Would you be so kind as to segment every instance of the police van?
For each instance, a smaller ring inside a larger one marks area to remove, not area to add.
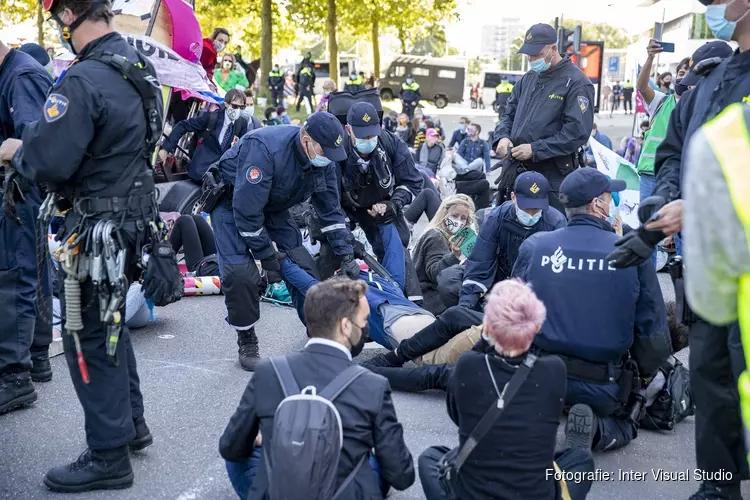
[[[513,86],[526,73],[518,71],[511,71],[487,69],[482,71],[480,81],[482,96],[485,106],[490,107],[495,100],[496,93],[495,89],[500,84],[502,80],[507,79]]]
[[[377,84],[378,90],[382,100],[388,101],[398,97],[406,75],[411,75],[420,86],[421,93],[424,100],[433,101],[437,108],[444,108],[450,103],[463,103],[466,87],[466,81],[467,69],[465,60],[445,58],[432,58],[417,56],[398,56],[390,64]]]

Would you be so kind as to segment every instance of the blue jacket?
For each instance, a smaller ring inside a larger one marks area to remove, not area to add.
[[[312,196],[311,202],[321,222],[321,230],[325,234],[335,253],[340,256],[352,254],[351,234],[346,225],[345,217],[340,204],[336,166],[332,163],[324,167],[314,167],[303,150],[299,137],[300,128],[296,126],[277,126],[258,130],[246,135],[221,161],[230,160],[227,167],[236,169],[234,184],[233,208],[236,225],[257,260],[263,260],[273,256],[274,252],[269,235],[264,226],[267,217],[285,212],[288,219],[292,217],[287,210]]]
[[[25,126],[40,119],[47,94],[53,83],[49,73],[35,60],[27,54],[18,50],[11,49],[0,66],[0,142],[8,138],[20,139]]]
[[[426,313],[423,309],[405,298],[403,290],[405,285],[405,259],[404,250],[395,225],[389,224],[380,226],[385,250],[383,265],[390,274],[396,283],[379,276],[372,272],[360,271],[360,278],[368,284],[366,296],[371,312],[368,321],[370,339],[391,350],[391,344],[385,334],[383,318],[378,307],[385,303],[410,307],[421,313]],[[291,260],[287,258],[283,262],[281,268],[282,274],[287,283],[300,291],[303,296],[307,294],[308,290],[319,282]]]
[[[466,261],[464,279],[460,292],[459,304],[474,309],[480,297],[487,293],[495,283],[507,279],[510,275],[522,244],[527,239],[536,233],[552,231],[564,227],[567,219],[553,206],[543,211],[541,219],[531,229],[524,226],[517,220],[515,203],[508,201],[492,209],[483,221],[474,249]]]
[[[534,342],[541,348],[551,353],[575,357],[595,363],[618,364],[628,350],[641,368],[642,376],[652,375],[672,352],[664,302],[653,263],[649,259],[639,266],[625,269],[616,269],[609,266],[606,257],[613,249],[618,238],[609,223],[591,215],[573,216],[567,227],[551,232],[539,233],[523,242],[512,275],[531,283],[537,296],[546,306],[547,318]]]
[[[461,144],[463,140],[469,136],[466,131],[462,132],[460,129],[456,129],[453,133],[450,140],[449,145],[450,148],[454,147],[457,144]]]
[[[604,134],[599,131],[597,131],[596,135],[592,136],[595,140],[607,148],[612,150],[612,144],[611,140],[608,136]],[[585,149],[586,159],[587,165],[594,167],[596,166],[596,161],[591,146],[587,145]]]
[[[483,158],[485,165],[485,171],[489,171],[491,166],[490,163],[490,149],[487,141],[480,139],[474,141],[470,138],[466,138],[461,143],[459,147],[458,153],[468,164],[478,158]]]
[[[188,167],[188,175],[192,180],[200,181],[210,165],[216,162],[230,147],[222,148],[219,139],[225,118],[225,112],[217,112],[215,124],[208,137],[206,137],[196,149]],[[182,136],[189,132],[201,134],[207,129],[210,123],[210,112],[205,112],[196,117],[184,120],[176,124],[169,136],[162,144],[163,149],[170,153],[174,152]],[[248,127],[246,118],[240,117],[227,130],[226,134],[232,134],[242,138]]]

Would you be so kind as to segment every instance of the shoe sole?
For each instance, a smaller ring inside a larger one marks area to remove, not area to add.
[[[31,376],[32,381],[36,383],[42,383],[51,381],[53,377],[53,372],[51,371],[35,373],[32,371]]]
[[[37,393],[35,391],[28,394],[19,397],[0,407],[0,415],[4,414],[18,408],[30,405],[36,401],[38,397]]]
[[[132,472],[122,478],[101,480],[83,485],[77,485],[75,486],[58,484],[52,481],[46,476],[44,478],[44,483],[50,490],[65,493],[77,493],[96,490],[126,489],[133,485],[134,475]]]
[[[241,361],[239,362],[240,366],[244,371],[253,372],[255,371],[259,359],[258,359],[250,366],[245,366]]]
[[[153,444],[153,438],[150,433],[142,438],[138,439],[131,442],[129,446],[130,451],[140,451],[144,449]]]
[[[593,411],[590,407],[583,405],[574,405],[569,412],[565,430],[565,448],[576,447],[591,450],[594,436],[594,418]]]

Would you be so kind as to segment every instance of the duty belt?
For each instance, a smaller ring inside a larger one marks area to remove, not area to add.
[[[603,384],[604,383],[618,382],[622,373],[622,367],[621,363],[613,364],[591,362],[583,359],[568,356],[561,354],[543,351],[542,354],[547,355],[556,355],[563,361],[566,367],[568,377],[579,381]]]
[[[74,204],[75,211],[80,214],[113,213],[117,213],[126,212],[140,215],[140,209],[151,209],[154,205],[155,200],[153,192],[149,194],[139,195],[134,195],[126,197],[85,197],[77,199]]]

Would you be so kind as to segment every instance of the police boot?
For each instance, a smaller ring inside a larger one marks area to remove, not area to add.
[[[87,450],[74,462],[67,465],[56,467],[48,471],[44,478],[44,483],[50,490],[68,493],[76,493],[94,490],[115,489],[129,488],[133,483],[134,477],[126,445],[115,449],[97,451],[93,450]]]
[[[31,404],[37,400],[37,394],[28,371],[21,373],[13,373],[0,376],[0,415],[15,409]]]
[[[52,377],[52,371],[49,359],[49,354],[48,349],[40,352],[32,352],[31,355],[32,366],[30,373],[32,381],[38,383],[51,381]]]
[[[593,411],[588,405],[582,404],[576,404],[570,409],[565,429],[565,442],[564,447],[565,449],[573,447],[582,448],[586,450],[591,450],[596,430],[596,420]]]
[[[143,416],[133,419],[133,421],[136,433],[134,440],[129,443],[129,447],[130,451],[139,451],[144,449],[153,443],[153,438]]]
[[[254,328],[250,328],[249,330],[238,330],[238,346],[239,362],[242,368],[247,371],[254,371],[256,366],[260,359],[258,341]]]
[[[740,488],[740,484],[721,484],[710,481],[702,482],[698,492],[689,497],[689,500],[742,500]]]

